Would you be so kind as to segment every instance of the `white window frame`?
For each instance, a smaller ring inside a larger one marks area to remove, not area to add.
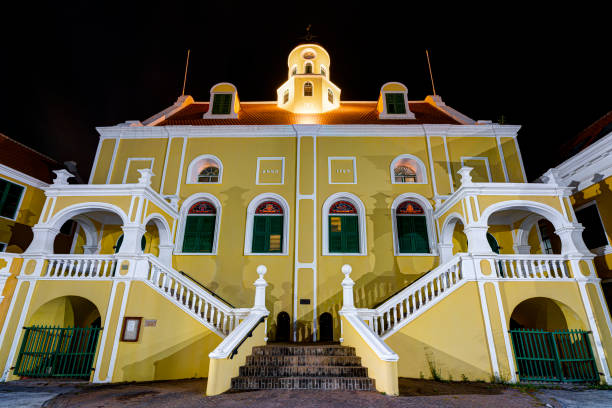
[[[285,157],[259,157],[257,158],[256,181],[256,185],[282,185],[284,184],[285,166]],[[281,172],[281,182],[279,183],[266,183],[260,182],[259,178],[260,174],[260,162],[263,160],[280,160],[282,161]]]
[[[308,81],[304,82],[302,89],[303,90],[302,95],[303,93],[303,97],[314,97],[314,85],[312,81]],[[305,89],[307,84],[310,84],[311,86],[312,94],[310,95],[306,95],[305,93]]]
[[[23,190],[17,206],[15,212],[14,218],[7,217],[3,216],[0,215],[0,219],[5,219],[13,221],[16,221],[19,215],[20,209],[27,191],[27,186],[23,185],[25,184],[18,183],[12,180],[10,180],[4,177],[0,177],[1,178],[6,181],[10,183],[18,185],[24,188],[23,189]]]
[[[438,256],[436,232],[433,219],[433,207],[427,199],[421,195],[414,193],[403,193],[396,197],[391,206],[391,212],[393,236],[393,240],[394,256]],[[401,253],[399,247],[398,231],[397,227],[396,208],[405,201],[413,201],[420,205],[423,209],[426,220],[429,246],[430,251],[427,253]]]
[[[592,252],[598,256],[600,256],[612,253],[612,249],[611,240],[600,213],[596,199],[590,201],[579,206],[574,209],[574,214],[579,211],[584,209],[590,206],[595,206],[599,219],[602,228],[605,236],[607,240],[607,245],[595,248],[590,249],[588,250]],[[578,218],[576,214],[575,216],[576,222],[578,222]]]
[[[222,161],[218,157],[211,154],[203,154],[193,159],[190,163],[188,167],[187,178],[185,184],[198,184],[202,185],[215,184],[222,184],[223,168]],[[195,174],[199,163],[206,160],[213,161],[216,163],[219,170],[218,182],[197,182],[199,174]]]
[[[366,220],[366,211],[363,202],[354,194],[346,192],[340,192],[330,195],[325,201],[322,208],[322,245],[321,252],[323,256],[367,256],[367,243]],[[331,206],[338,201],[347,201],[354,205],[357,211],[359,234],[359,253],[331,253],[329,250],[329,211]]]
[[[150,161],[150,166],[147,168],[152,171],[153,170],[154,162],[154,157],[131,157],[127,159],[126,166],[124,170],[124,174],[122,180],[122,184],[126,184],[127,179],[130,168],[132,161]]]
[[[486,157],[478,157],[466,156],[462,156],[461,159],[461,163],[462,167],[466,166],[464,162],[467,160],[483,160],[485,163],[487,174],[490,183],[491,181],[492,183],[492,177],[488,158]]]
[[[427,184],[427,180],[428,180],[426,167],[422,160],[418,157],[414,155],[406,153],[399,155],[393,159],[390,165],[390,175],[392,184],[399,184],[403,185],[408,184]],[[418,168],[417,171],[417,180],[419,179],[419,175],[422,181],[412,182],[408,183],[402,182],[395,182],[395,176],[394,171],[397,163],[405,159],[414,160],[416,163]]]
[[[179,220],[178,229],[176,235],[176,249],[173,255],[200,256],[212,256],[217,255],[222,211],[222,207],[220,201],[213,195],[209,193],[197,193],[188,197],[182,204],[179,213]],[[215,226],[212,249],[212,252],[201,253],[183,252],[183,248],[185,227],[189,209],[191,206],[200,201],[206,201],[211,203],[216,209],[215,222]]]
[[[226,82],[222,82],[214,85],[211,89],[210,93],[209,106],[207,112],[204,113],[203,118],[206,119],[214,118],[217,119],[223,119],[238,118],[238,114],[235,111],[235,107],[237,92],[236,86],[230,83]],[[230,114],[212,114],[213,108],[214,96],[217,94],[231,94],[232,96],[230,106]],[[227,85],[232,86],[234,90],[232,91],[216,92],[212,90],[221,85]]]
[[[356,160],[356,157],[330,156],[328,158],[328,184],[357,184]],[[331,164],[333,160],[352,160],[353,166],[353,182],[341,182],[343,183],[336,182],[332,182],[332,168]]]
[[[379,114],[379,119],[415,119],[415,115],[410,110],[408,100],[408,91],[406,86],[398,82],[389,82],[384,84],[381,88],[381,94],[383,109]],[[405,106],[405,113],[401,114],[392,114],[387,112],[386,93],[403,93],[404,100]],[[400,85],[406,90],[400,91],[382,91],[388,85]]]
[[[262,193],[252,199],[247,208],[245,232],[244,251],[244,255],[269,256],[284,256],[288,255],[290,224],[290,208],[288,202],[280,195],[273,193]],[[282,252],[266,253],[258,253],[252,252],[252,246],[254,219],[256,208],[265,201],[273,201],[279,204],[283,210],[283,233]]]

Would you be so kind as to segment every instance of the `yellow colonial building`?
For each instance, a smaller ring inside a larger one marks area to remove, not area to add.
[[[234,388],[324,388],[375,389],[397,395],[399,377],[435,377],[478,380],[602,382],[611,384],[612,324],[593,261],[570,201],[571,189],[553,181],[527,184],[517,140],[518,127],[474,120],[446,105],[438,95],[411,101],[406,85],[396,82],[381,84],[380,92],[367,101],[342,101],[340,89],[332,82],[331,56],[318,44],[300,44],[288,54],[287,79],[276,89],[276,101],[245,103],[232,83],[216,83],[202,102],[188,95],[149,119],[99,128],[100,139],[89,184],[68,184],[69,173],[63,170],[45,191],[46,200],[29,247],[20,257],[6,258],[3,271],[9,271],[17,283],[3,302],[10,302],[0,336],[0,363],[3,381],[25,376],[83,377],[97,383],[207,377],[209,396]],[[71,219],[79,228],[71,254],[54,254],[53,245],[60,228]],[[547,219],[560,243],[558,254],[543,249],[534,220]]]

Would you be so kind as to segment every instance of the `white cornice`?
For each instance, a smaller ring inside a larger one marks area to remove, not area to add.
[[[43,189],[50,185],[46,183],[41,181],[40,180],[21,172],[5,165],[0,164],[0,174],[14,179],[20,182],[36,188]]]
[[[439,136],[458,137],[515,137],[521,126],[493,125],[464,125],[430,124],[401,125],[389,124],[382,125],[376,124],[361,125],[357,124],[335,125],[318,125],[314,124],[308,126],[319,126],[319,136],[374,137],[378,136],[387,137]],[[101,139],[111,138],[136,139],[178,137],[188,137],[192,138],[203,137],[295,137],[294,126],[302,126],[297,125],[227,125],[195,126],[183,125],[179,126],[129,127],[124,126],[102,127],[97,128]]]
[[[438,218],[466,196],[491,195],[518,196],[558,196],[567,197],[572,194],[572,189],[568,187],[562,187],[555,184],[533,183],[474,183],[468,186],[463,185],[451,195],[440,205],[435,209],[434,216]]]
[[[574,187],[579,191],[584,189],[600,181],[612,176],[612,132],[560,164],[553,169],[558,170],[558,176],[559,180],[562,184]],[[543,175],[538,179],[543,179]]]

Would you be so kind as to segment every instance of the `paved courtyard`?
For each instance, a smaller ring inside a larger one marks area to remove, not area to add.
[[[126,408],[133,407],[175,407],[188,408],[193,407],[280,408],[291,407],[310,408],[371,407],[384,408],[407,407],[488,407],[511,408],[517,407],[594,408],[612,407],[612,391],[570,387],[562,389],[511,387],[481,383],[459,382],[452,383],[410,379],[400,379],[400,397],[392,397],[374,392],[322,391],[308,390],[291,391],[277,390],[229,393],[211,397],[204,397],[205,379],[124,384],[96,385],[84,383],[63,383],[27,380],[0,384],[0,408],[61,407],[105,408],[116,407]]]

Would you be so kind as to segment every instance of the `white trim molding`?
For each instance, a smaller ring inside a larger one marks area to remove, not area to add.
[[[122,184],[125,184],[127,179],[130,168],[130,165],[132,161],[149,161],[150,159],[150,166],[147,168],[152,171],[153,170],[154,162],[154,158],[152,157],[131,157],[127,159],[126,166],[124,170],[124,174],[122,180]],[[148,167],[144,167],[142,168],[146,168]]]
[[[392,184],[427,184],[427,171],[425,165],[421,159],[414,155],[408,153],[399,155],[393,159],[390,165],[390,175]],[[417,181],[415,182],[396,182],[395,179],[394,169],[398,163],[405,160],[412,161],[416,164],[416,171],[417,171],[416,175]]]
[[[466,166],[464,162],[467,160],[481,160],[485,162],[486,169],[488,178],[488,182],[493,182],[488,158],[486,157],[466,156],[462,156],[461,159],[461,166],[464,167]]]
[[[326,199],[323,205],[321,214],[322,222],[322,255],[327,256],[363,256],[367,255],[367,244],[366,221],[366,210],[362,201],[354,194],[346,192],[339,192],[331,195]],[[329,209],[334,203],[341,200],[343,201],[347,201],[354,205],[357,211],[359,234],[359,253],[333,253],[329,252],[329,228],[328,224],[329,220]]]
[[[425,256],[432,255],[437,256],[437,242],[434,222],[433,221],[433,208],[426,198],[416,193],[404,193],[395,198],[392,204],[391,209],[393,240],[394,256]],[[413,201],[422,206],[426,220],[428,238],[429,252],[425,253],[401,253],[399,249],[399,244],[397,227],[396,208],[405,201]]]
[[[220,201],[213,195],[209,193],[196,193],[184,200],[179,211],[179,221],[175,239],[176,247],[175,255],[198,255],[196,256],[205,255],[209,256],[217,254],[220,230],[221,217],[222,213],[222,207]],[[189,209],[192,205],[201,201],[206,201],[211,203],[216,209],[215,222],[215,227],[213,240],[212,251],[208,253],[190,253],[192,252],[184,253],[182,248],[183,248],[185,225]]]
[[[256,181],[256,185],[282,185],[284,184],[285,176],[285,157],[257,157]],[[281,182],[279,183],[266,183],[260,182],[259,178],[260,174],[260,162],[263,160],[281,160],[282,164],[281,169]]]
[[[290,215],[290,208],[288,202],[280,195],[273,193],[262,193],[252,199],[247,208],[245,234],[244,251],[244,255],[282,256],[284,255],[288,255],[289,251]],[[278,253],[252,253],[253,229],[255,212],[259,204],[265,201],[273,201],[279,204],[283,209],[283,232],[282,251]]]
[[[26,174],[5,165],[0,164],[0,176],[8,177],[33,187],[41,189],[49,186],[50,185]]]
[[[185,184],[222,184],[223,166],[222,161],[218,157],[214,155],[208,154],[202,154],[191,161],[188,167],[187,176]],[[198,182],[198,178],[199,174],[197,171],[200,165],[205,165],[207,164],[211,164],[219,169],[218,182]]]
[[[328,184],[357,184],[356,160],[356,157],[352,156],[328,156]],[[352,165],[353,177],[353,182],[341,182],[343,183],[336,182],[332,182],[332,167],[331,165],[333,160],[352,160],[353,166]]]

